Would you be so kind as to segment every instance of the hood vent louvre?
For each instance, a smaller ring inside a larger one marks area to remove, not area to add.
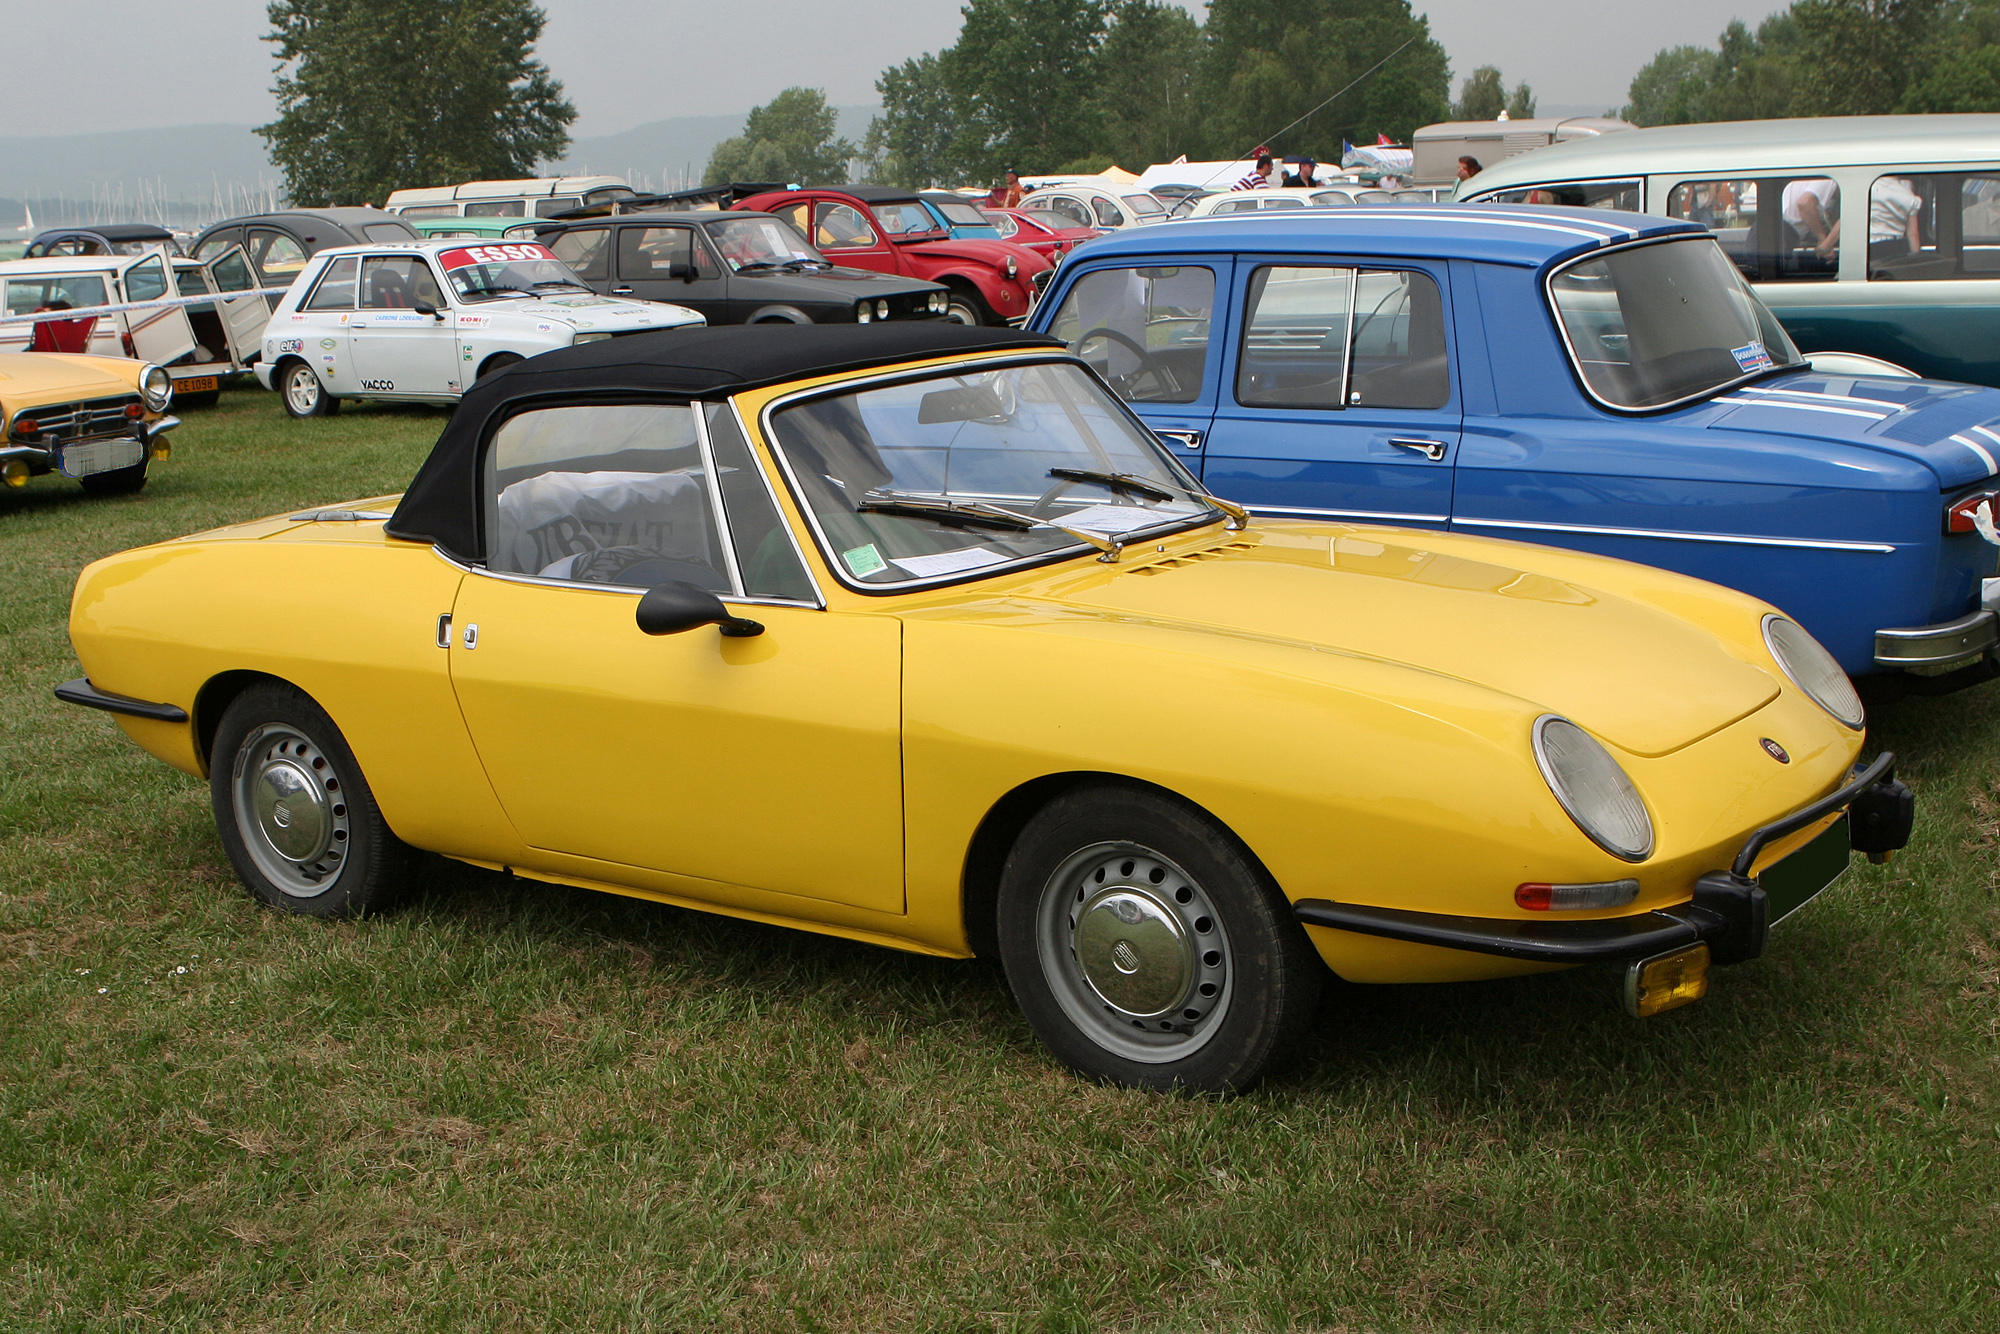
[[[1158,557],[1144,565],[1133,568],[1130,572],[1135,574],[1150,575],[1166,570],[1187,566],[1197,562],[1255,550],[1258,544],[1239,540],[1208,548]]]

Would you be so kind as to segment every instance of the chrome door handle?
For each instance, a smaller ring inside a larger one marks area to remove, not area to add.
[[[1388,443],[1395,447],[1414,450],[1421,453],[1427,458],[1433,461],[1442,460],[1447,450],[1446,442],[1436,440],[1416,438],[1391,438]]]
[[[610,294],[615,295],[628,295],[633,293],[635,289],[629,286],[621,286],[610,289]]]
[[[451,642],[451,626],[453,617],[451,613],[442,613],[437,617],[436,630],[436,646],[442,649],[449,649]]]
[[[1153,433],[1164,442],[1169,442],[1187,449],[1197,449],[1202,445],[1203,433],[1195,430],[1165,429],[1157,429]]]

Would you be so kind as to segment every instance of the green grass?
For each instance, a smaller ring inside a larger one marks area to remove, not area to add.
[[[0,1328],[7,1331],[1266,1330],[1990,1331],[2000,1324],[2000,687],[1879,710],[1873,741],[1896,750],[1921,801],[1918,845],[1888,868],[1861,867],[1777,935],[1765,959],[1719,973],[1706,1002],[1643,1024],[1623,1017],[1608,974],[1574,973],[1471,986],[1333,989],[1303,1068],[1233,1102],[1177,1099],[1090,1086],[1058,1070],[1036,1045],[992,966],[944,962],[436,864],[420,901],[381,919],[330,925],[263,910],[235,883],[213,834],[204,787],[142,755],[102,716],[57,705],[48,687],[77,672],[62,626],[74,574],[95,555],[226,521],[401,488],[445,418],[433,410],[368,409],[291,424],[269,394],[234,392],[188,421],[142,496],[95,501],[56,477],[0,495]]]

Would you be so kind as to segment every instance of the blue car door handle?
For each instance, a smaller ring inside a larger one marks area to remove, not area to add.
[[[1418,438],[1391,438],[1388,443],[1396,447],[1414,450],[1423,454],[1432,461],[1442,460],[1447,452],[1447,443],[1438,440]]]

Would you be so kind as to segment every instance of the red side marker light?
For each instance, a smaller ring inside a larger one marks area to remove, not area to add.
[[[1523,883],[1517,886],[1513,896],[1518,907],[1529,911],[1576,911],[1626,906],[1636,898],[1640,887],[1637,879],[1623,879],[1614,881],[1577,884]]]

